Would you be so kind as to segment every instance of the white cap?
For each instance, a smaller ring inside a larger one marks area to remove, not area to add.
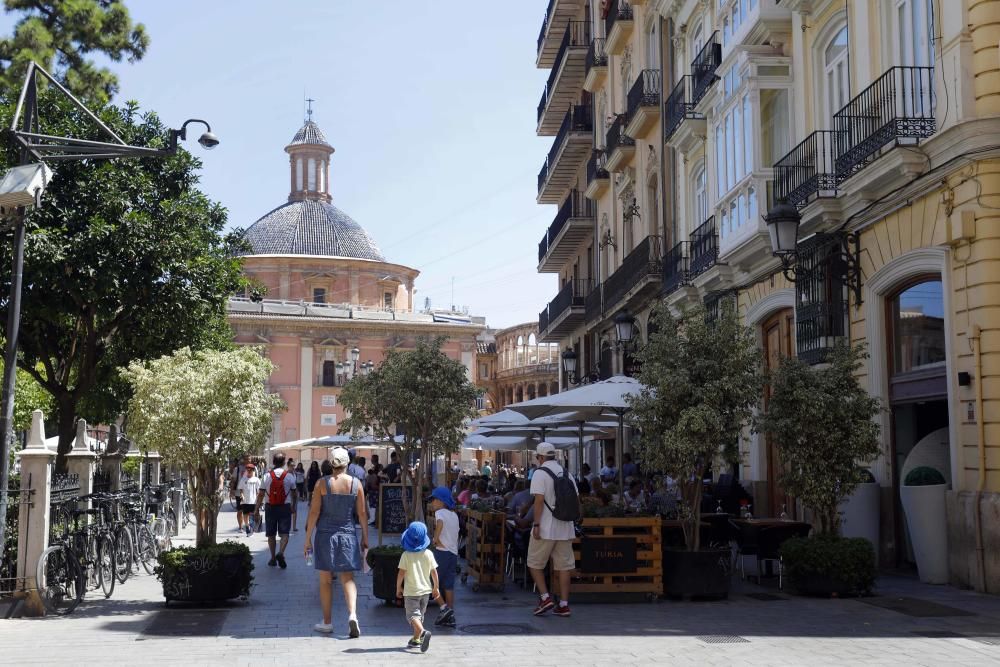
[[[350,460],[349,453],[344,448],[338,447],[333,449],[331,459],[334,468],[346,467]]]
[[[536,448],[536,455],[543,456],[549,458],[554,457],[556,449],[553,445],[547,442],[541,442]]]

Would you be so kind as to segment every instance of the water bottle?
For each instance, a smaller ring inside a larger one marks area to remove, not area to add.
[[[313,552],[312,548],[308,548],[306,552],[306,565],[309,567],[313,567],[314,563]]]

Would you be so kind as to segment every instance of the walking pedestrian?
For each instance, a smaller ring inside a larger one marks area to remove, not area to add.
[[[271,557],[267,564],[272,567],[278,565],[283,569],[288,568],[284,555],[288,541],[291,524],[292,508],[297,500],[294,475],[285,470],[285,454],[277,453],[272,460],[274,468],[265,475],[257,498],[254,514],[258,522],[261,505],[267,500],[265,511],[265,532]],[[276,538],[280,538],[280,548],[276,551]]]
[[[536,449],[536,456],[539,466],[531,481],[530,490],[534,500],[534,518],[526,562],[540,596],[534,612],[536,616],[544,614],[556,606],[546,584],[544,569],[551,558],[553,572],[558,575],[560,603],[553,613],[560,616],[570,617],[569,598],[570,575],[575,566],[575,559],[572,548],[572,542],[575,537],[574,521],[556,518],[555,514],[562,516],[575,512],[576,517],[580,517],[580,500],[575,483],[570,475],[564,475],[563,467],[555,461],[556,448],[548,442],[541,442]],[[571,502],[573,506],[563,507]]]
[[[430,598],[437,600],[440,596],[436,561],[432,552],[427,549],[431,542],[424,523],[413,521],[407,528],[401,538],[401,545],[404,549],[399,562],[397,578],[397,598],[402,598],[407,619],[413,630],[413,634],[407,645],[410,648],[420,648],[422,653],[428,650],[432,632],[425,629],[423,624],[426,614],[426,609]]]
[[[321,477],[320,467],[318,461],[313,461],[307,474],[306,479],[307,499],[311,501],[315,485]]]
[[[296,494],[296,500],[290,504],[291,515],[292,532],[298,532],[297,523],[297,513],[298,497]],[[295,478],[295,467],[293,459],[289,458],[285,466],[285,469],[297,491],[297,484]]]
[[[357,457],[355,450],[349,450],[348,453],[350,459],[350,463],[347,469],[347,473],[351,476],[359,480],[363,484],[365,483],[367,474],[364,468],[365,460],[363,457]]]
[[[328,634],[332,632],[332,597],[333,575],[337,575],[343,589],[348,615],[349,637],[354,638],[361,636],[356,613],[357,590],[353,573],[362,568],[362,551],[368,549],[368,529],[364,491],[357,479],[345,473],[350,458],[343,448],[335,448],[332,455],[332,463],[324,461],[324,473],[329,464],[329,474],[316,483],[307,520],[304,551],[307,559],[314,554],[314,567],[319,573],[320,602],[323,616],[322,622],[314,626],[315,631]],[[360,518],[361,538],[359,546],[354,523],[355,511]],[[312,535],[315,528],[315,541]]]
[[[299,501],[306,501],[306,473],[301,461],[296,465],[295,472],[296,487]]]
[[[440,486],[433,491],[429,500],[434,518],[433,554],[436,561],[439,586],[445,600],[435,620],[435,625],[455,628],[456,624],[454,605],[454,584],[458,559],[459,524],[457,515],[453,510],[455,502],[450,491],[446,487]]]
[[[238,524],[237,530],[243,532],[245,528],[244,523],[249,520],[248,516],[241,510],[244,501],[252,503],[256,498],[256,493],[252,496],[245,496],[243,486],[242,486],[247,474],[245,457],[242,465],[238,466],[231,477],[230,484],[230,490],[231,494],[235,500],[237,508],[236,516]]]
[[[238,510],[243,519],[240,525],[248,537],[253,533],[255,503],[251,499],[256,499],[259,493],[262,481],[257,475],[255,466],[250,463],[246,465],[243,475],[241,474],[237,493],[240,499]]]

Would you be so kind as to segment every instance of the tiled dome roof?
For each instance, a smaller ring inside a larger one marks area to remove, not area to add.
[[[275,209],[263,216],[246,230],[245,237],[252,247],[252,254],[307,255],[330,256],[371,260],[385,262],[384,257],[375,242],[359,224],[342,211],[326,201],[305,200],[289,202]]]
[[[308,144],[330,146],[321,130],[317,124],[311,120],[307,120],[301,128],[296,133],[289,145]]]

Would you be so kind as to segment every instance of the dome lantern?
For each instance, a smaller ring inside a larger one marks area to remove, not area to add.
[[[329,183],[329,166],[330,158],[335,149],[329,144],[320,128],[312,119],[311,101],[307,113],[307,117],[303,125],[295,134],[290,144],[284,148],[289,155],[290,177],[290,186],[289,202],[305,200],[331,202]]]

